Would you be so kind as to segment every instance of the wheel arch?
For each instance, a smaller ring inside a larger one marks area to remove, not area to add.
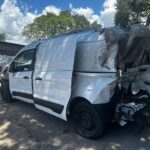
[[[83,102],[83,101],[91,104],[90,101],[83,97],[76,97],[72,98],[69,102],[67,106],[67,112],[66,110],[67,114],[71,115],[73,109],[75,105],[81,102]]]

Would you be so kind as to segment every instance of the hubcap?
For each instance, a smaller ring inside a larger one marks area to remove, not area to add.
[[[95,122],[94,118],[91,113],[92,112],[86,111],[82,111],[78,113],[77,116],[77,123],[79,127],[85,130],[93,130],[91,129],[95,128],[96,123]]]

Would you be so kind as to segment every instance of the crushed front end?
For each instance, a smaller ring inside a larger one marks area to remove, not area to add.
[[[144,124],[147,119],[150,115],[149,113],[145,114],[145,110],[150,104],[150,30],[140,25],[136,25],[131,28],[131,29],[129,33],[121,39],[120,40],[119,46],[118,61],[118,85],[120,90],[121,96],[119,101],[116,107],[116,119],[119,124],[123,126],[124,125],[128,122],[133,121],[137,122],[139,124]]]

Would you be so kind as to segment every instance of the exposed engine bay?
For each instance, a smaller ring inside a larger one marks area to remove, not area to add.
[[[143,28],[139,26],[134,26],[131,30],[127,41],[124,39],[128,37],[121,38],[121,50],[126,49],[126,53],[119,55],[122,57],[119,61],[118,71],[119,77],[118,85],[120,89],[121,95],[120,101],[117,105],[116,110],[117,117],[119,124],[123,126],[124,125],[128,122],[131,121],[136,121],[138,117],[138,115],[141,117],[145,117],[143,113],[143,111],[150,103],[150,33],[149,29]],[[123,45],[124,45],[124,49],[122,46]]]
[[[137,94],[136,95],[123,93],[121,101],[119,103],[116,108],[117,120],[121,126],[124,126],[127,122],[132,121],[136,121],[137,117],[137,116],[139,113],[139,112],[141,113],[140,117],[144,117],[144,115],[142,115],[142,110],[149,104],[150,100],[150,95],[146,92],[142,90]]]

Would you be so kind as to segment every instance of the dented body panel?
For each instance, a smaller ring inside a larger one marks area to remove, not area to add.
[[[116,73],[86,73],[76,72],[73,77],[72,92],[71,99],[73,99],[77,97],[82,97],[88,100],[90,103],[95,104],[104,104],[109,102],[115,91],[115,90],[117,79]]]

